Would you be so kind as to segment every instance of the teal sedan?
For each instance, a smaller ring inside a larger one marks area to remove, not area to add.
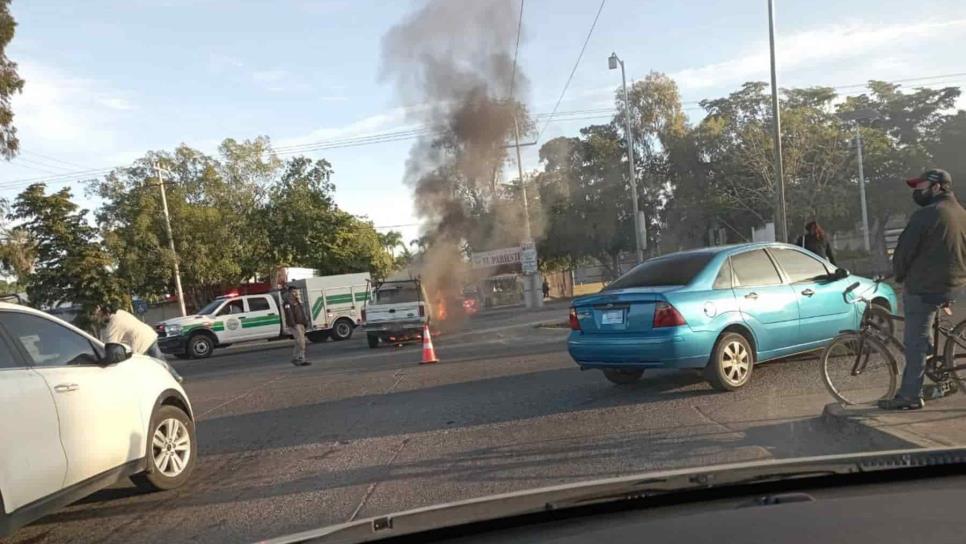
[[[714,388],[730,392],[748,384],[755,364],[824,348],[840,331],[857,328],[864,306],[854,300],[876,289],[873,280],[856,276],[797,246],[778,243],[756,243],[685,251],[657,257],[640,264],[596,294],[575,299],[570,310],[569,354],[582,369],[600,369],[608,380],[621,385],[639,380],[647,368],[703,369],[706,378]],[[897,309],[896,293],[883,283],[874,294],[873,304],[891,312]]]

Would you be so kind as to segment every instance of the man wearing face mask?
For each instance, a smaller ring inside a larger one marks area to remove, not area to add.
[[[879,408],[895,410],[919,409],[923,406],[922,391],[925,362],[930,349],[931,324],[935,314],[942,305],[953,300],[955,292],[966,285],[966,212],[951,190],[951,177],[945,170],[928,170],[920,176],[906,181],[910,188],[914,189],[913,198],[921,208],[914,212],[900,237],[893,256],[894,279],[903,284],[903,299],[905,319],[904,343],[906,363],[900,388],[895,398],[879,400]]]

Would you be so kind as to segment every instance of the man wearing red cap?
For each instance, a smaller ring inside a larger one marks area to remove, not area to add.
[[[894,279],[903,284],[903,300],[905,319],[904,343],[906,363],[900,388],[895,398],[880,400],[878,404],[883,409],[901,410],[918,409],[923,406],[922,391],[925,362],[930,349],[931,324],[935,314],[943,304],[952,300],[956,291],[966,285],[966,212],[951,191],[951,177],[945,170],[928,170],[920,176],[906,181],[913,190],[913,199],[921,208],[913,213],[899,240],[893,256]]]

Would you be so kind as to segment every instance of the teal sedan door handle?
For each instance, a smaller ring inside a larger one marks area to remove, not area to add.
[[[758,294],[754,292],[752,292],[747,294],[746,294],[744,298],[754,300],[758,299]]]
[[[801,292],[801,294],[807,297],[810,297],[814,295],[815,293],[813,290],[809,289],[805,289],[805,290]]]

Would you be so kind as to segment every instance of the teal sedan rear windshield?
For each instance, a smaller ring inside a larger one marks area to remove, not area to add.
[[[607,286],[603,291],[610,291],[630,288],[664,286],[687,285],[708,263],[715,256],[714,252],[699,252],[672,255],[648,260],[632,269]]]

